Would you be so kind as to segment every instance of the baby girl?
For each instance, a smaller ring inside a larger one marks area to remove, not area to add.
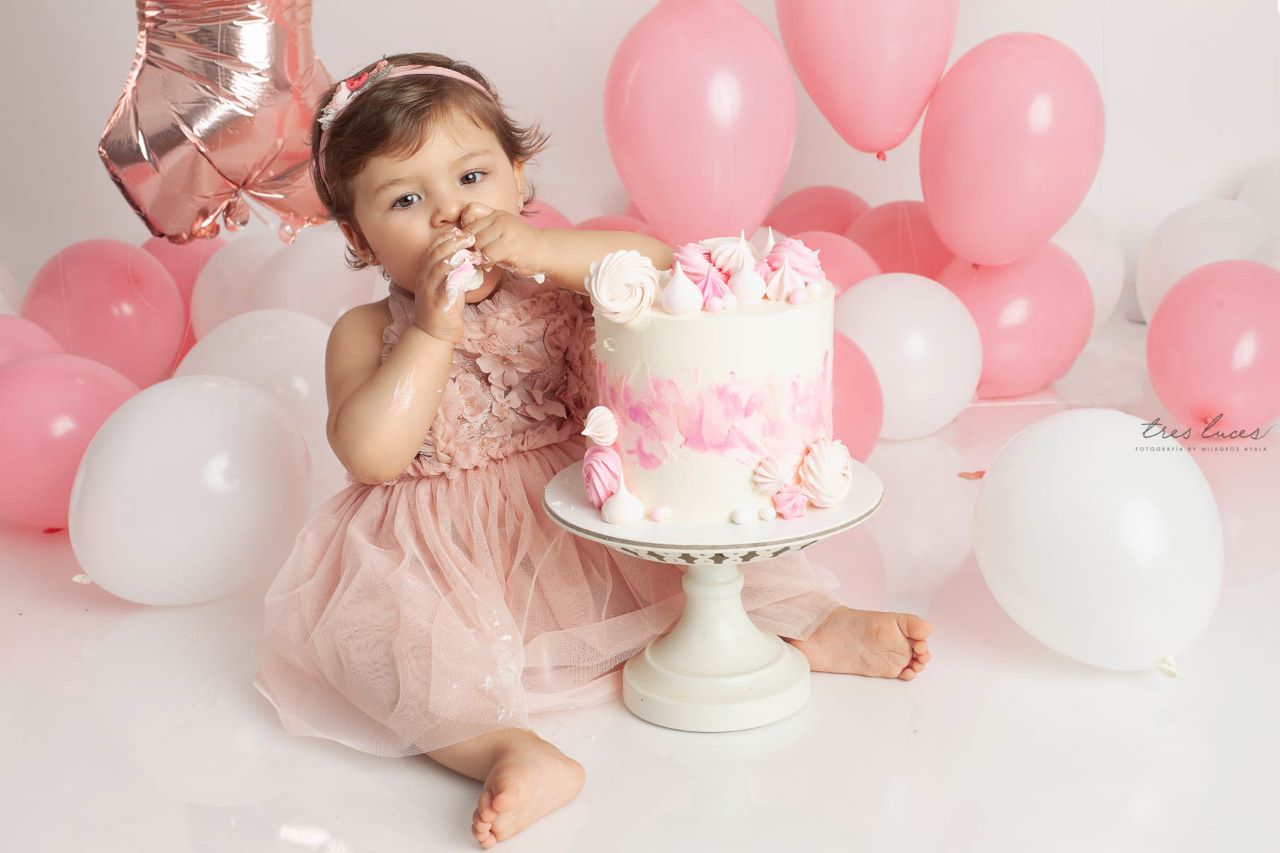
[[[388,297],[348,311],[333,327],[326,352],[329,442],[352,481],[312,514],[267,596],[257,687],[274,705],[288,733],[324,737],[382,757],[420,754],[483,783],[470,828],[481,847],[491,847],[575,798],[584,783],[584,768],[531,730],[530,714],[618,699],[624,662],[675,625],[683,604],[680,567],[632,558],[562,531],[543,513],[542,494],[549,479],[584,454],[583,417],[595,404],[591,310],[583,287],[591,262],[617,249],[635,249],[661,268],[671,266],[672,248],[647,234],[536,228],[522,217],[531,193],[524,166],[547,142],[543,133],[511,121],[490,83],[469,65],[435,54],[391,55],[334,86],[318,106],[312,141],[312,172],[321,198],[347,238],[350,267],[379,266],[388,284]],[[929,660],[930,623],[916,615],[855,610],[842,606],[800,553],[744,565],[743,605],[757,625],[796,644],[816,670],[912,680]]]

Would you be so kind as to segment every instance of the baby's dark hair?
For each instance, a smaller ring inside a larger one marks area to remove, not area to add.
[[[508,159],[514,163],[529,160],[544,148],[549,137],[535,124],[521,127],[510,118],[490,83],[469,64],[435,53],[402,53],[384,57],[390,65],[433,65],[451,69],[472,78],[494,95],[492,99],[467,82],[436,74],[411,74],[377,82],[350,102],[325,132],[319,124],[319,114],[343,80],[328,88],[315,105],[311,139],[311,173],[319,197],[334,220],[345,222],[360,231],[354,217],[355,199],[351,181],[374,156],[409,156],[422,145],[434,124],[455,110],[494,133]],[[348,245],[347,265],[355,271],[369,265]],[[321,135],[326,134],[324,171],[329,183],[322,180],[319,162]],[[533,200],[533,185],[526,181],[526,205]],[[375,63],[371,63],[356,73],[371,71]]]

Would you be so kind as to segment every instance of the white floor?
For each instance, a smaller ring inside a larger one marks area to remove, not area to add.
[[[663,729],[636,719],[619,703],[541,717],[534,726],[587,768],[587,785],[577,800],[498,848],[513,851],[1015,851],[1280,850],[1280,736],[1276,654],[1280,647],[1280,442],[1266,452],[1198,454],[1219,501],[1228,542],[1225,587],[1207,634],[1177,659],[1178,676],[1112,673],[1078,664],[1040,645],[1008,619],[984,586],[971,552],[970,521],[980,482],[956,474],[986,468],[1005,440],[1030,422],[1069,405],[1105,405],[1170,421],[1144,379],[1144,327],[1116,315],[1061,381],[1026,398],[975,405],[940,434],[909,442],[881,442],[869,462],[887,484],[884,506],[868,524],[808,551],[842,577],[842,599],[855,607],[919,612],[935,624],[930,666],[913,682],[815,673],[809,706],[785,721],[751,731],[700,735]],[[480,785],[419,758],[377,759],[322,740],[286,737],[268,703],[251,687],[262,589],[201,606],[170,608],[135,606],[71,579],[79,573],[65,532],[47,535],[2,527],[0,545],[0,851],[387,853],[477,849],[468,826]]]

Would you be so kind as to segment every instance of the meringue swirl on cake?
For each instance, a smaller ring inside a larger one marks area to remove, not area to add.
[[[635,250],[621,250],[607,254],[601,261],[592,262],[587,280],[587,288],[594,306],[605,318],[621,324],[631,323],[653,304],[656,294],[659,276],[656,268],[648,257]]]
[[[819,507],[829,507],[841,503],[850,491],[852,480],[852,456],[841,440],[824,440],[812,443],[799,469],[802,489],[812,503]]]

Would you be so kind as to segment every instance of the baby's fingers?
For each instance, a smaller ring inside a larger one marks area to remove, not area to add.
[[[459,218],[459,222],[462,227],[469,229],[472,224],[477,221],[493,214],[494,210],[486,205],[478,202],[471,202],[464,209]]]

